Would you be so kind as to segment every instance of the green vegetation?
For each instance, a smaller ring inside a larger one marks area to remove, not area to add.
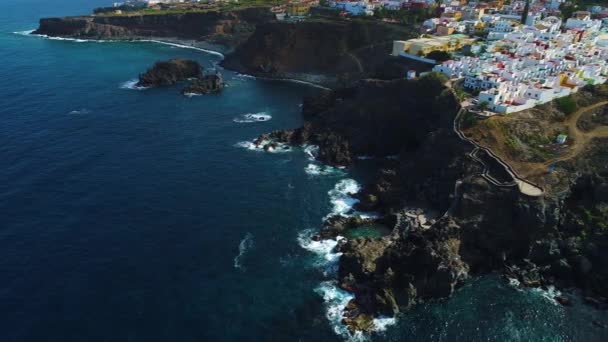
[[[557,107],[559,110],[567,115],[571,114],[577,110],[577,105],[573,98],[570,96],[560,98],[556,99],[556,103]]]
[[[583,220],[586,225],[586,231],[589,233],[597,232],[598,233],[608,233],[608,207],[604,206],[604,207],[587,208],[583,209]]]
[[[150,15],[176,15],[192,13],[204,13],[212,11],[231,11],[255,7],[271,7],[287,3],[288,0],[241,0],[238,2],[231,2],[215,4],[202,4],[191,3],[171,5],[163,5],[159,8],[155,8],[124,6],[130,8],[115,8],[111,7],[105,8],[101,8],[94,10],[95,15],[112,16],[127,16]],[[115,10],[121,10],[123,13],[115,13]]]
[[[437,72],[429,72],[429,73],[423,76],[419,81],[425,80],[426,81],[436,81],[440,83],[442,85],[449,81],[449,79],[444,74]]]
[[[390,10],[383,8],[377,8],[374,12],[374,17],[380,19],[391,19],[396,20],[403,23],[412,24],[418,24],[423,21],[427,19],[432,18],[435,14],[433,8],[421,9],[423,8],[418,9],[404,10],[406,9],[394,10]]]
[[[489,104],[487,101],[483,101],[479,103],[478,106],[480,110],[486,110]]]
[[[478,117],[473,113],[468,111],[463,115],[461,123],[462,128],[466,129],[476,126],[479,121]]]
[[[443,51],[436,50],[431,52],[426,55],[427,58],[432,59],[438,62],[441,62],[446,61],[452,59],[452,55],[450,53]]]

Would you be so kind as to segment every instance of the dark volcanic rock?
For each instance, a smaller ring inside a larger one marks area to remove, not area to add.
[[[173,85],[178,82],[193,78],[199,79],[203,77],[203,73],[201,65],[196,61],[185,59],[173,59],[171,60],[158,62],[150,69],[145,73],[140,75],[139,78],[138,86],[147,87],[162,86]]]
[[[213,73],[209,74],[206,74],[200,78],[194,80],[187,86],[182,90],[182,94],[208,94],[221,92],[224,85],[221,75],[218,73]]]
[[[292,144],[310,143],[319,146],[318,158],[327,164],[343,166],[352,164],[355,156],[367,156],[386,157],[417,149],[430,133],[441,127],[449,127],[457,110],[457,103],[451,92],[446,88],[440,79],[430,76],[415,81],[401,80],[386,81],[363,80],[354,87],[335,91],[325,92],[316,98],[309,98],[304,101],[303,113],[307,121],[303,127],[287,133],[272,133],[264,138],[273,138]]]
[[[93,39],[150,39],[150,37],[165,37],[200,40],[222,45],[228,48],[233,48],[244,41],[254,32],[256,25],[273,20],[274,16],[267,7],[254,7],[240,10],[221,12],[217,11],[195,12],[180,14],[156,14],[120,16],[88,16],[57,18],[41,18],[39,27],[34,33],[52,36]]]

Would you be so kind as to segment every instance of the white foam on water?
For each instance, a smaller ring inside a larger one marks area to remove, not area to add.
[[[238,73],[234,76],[236,77],[244,79],[256,79],[256,77],[252,75],[243,74],[239,73]]]
[[[253,236],[251,233],[247,233],[244,238],[240,241],[238,249],[239,249],[239,253],[238,254],[234,259],[234,267],[238,269],[243,269],[243,267],[241,261],[242,257],[252,248],[254,244],[253,240]]]
[[[347,216],[354,215],[353,206],[360,201],[351,196],[360,191],[360,186],[354,179],[343,179],[338,182],[333,189],[328,192],[332,206],[332,210],[326,218],[336,215]]]
[[[304,148],[304,152],[307,156],[307,158],[311,161],[315,161],[317,157],[319,149],[319,147],[315,145],[310,145],[306,144],[302,146]]]
[[[397,320],[395,317],[391,317],[382,316],[375,318],[373,321],[374,327],[373,331],[378,332],[383,332],[387,330],[387,328],[391,326],[396,324]]]
[[[556,296],[560,296],[562,293],[558,290],[552,285],[548,285],[546,290],[539,288],[534,288],[529,291],[533,293],[539,295],[548,300],[552,303],[556,305],[560,305],[555,299]]]
[[[19,31],[13,32],[14,34],[28,36],[32,34],[35,30],[27,30],[25,31]]]
[[[305,172],[309,175],[314,177],[317,176],[327,176],[331,175],[338,176],[345,174],[341,170],[330,166],[324,165],[319,165],[311,163],[305,167]]]
[[[202,94],[194,93],[184,93],[183,95],[190,98],[200,96],[202,96]]]
[[[263,149],[261,147],[257,146],[251,141],[243,141],[235,144],[235,147],[245,148],[246,149],[254,151],[263,151]]]
[[[335,252],[335,248],[344,237],[340,236],[336,237],[336,239],[326,239],[317,241],[313,240],[314,230],[309,229],[300,233],[298,237],[298,241],[301,247],[315,254],[319,257],[319,261],[314,264],[317,266],[330,266],[338,261],[342,253],[338,252]]]
[[[263,122],[268,121],[272,119],[272,116],[268,114],[268,112],[263,111],[265,112],[253,113],[249,113],[241,115],[233,119],[233,122],[238,123],[246,123]]]
[[[215,51],[198,47],[194,46],[181,44],[172,42],[168,42],[159,40],[139,40],[137,41],[146,42],[151,42],[179,48],[190,49],[200,51],[221,57],[222,59],[225,57],[222,53]]]
[[[68,114],[72,115],[87,114],[91,113],[92,112],[88,109],[84,108],[83,109],[75,110],[69,112]]]
[[[336,334],[345,338],[349,341],[364,341],[365,337],[361,332],[351,333],[348,329],[342,322],[344,309],[354,296],[350,293],[339,288],[335,281],[324,281],[314,291],[323,298],[325,305],[325,315]]]
[[[137,86],[139,80],[135,79],[133,79],[122,83],[120,86],[121,89],[138,90],[144,90],[149,88],[147,87]]]
[[[265,150],[263,147],[271,141],[264,141],[257,146],[253,141],[243,141],[235,144],[234,147],[244,148],[253,151],[259,151],[271,153],[284,153],[291,152],[292,148],[288,145],[283,143],[276,143],[278,147]]]

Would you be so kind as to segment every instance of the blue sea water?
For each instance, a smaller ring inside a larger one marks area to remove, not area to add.
[[[180,57],[196,59],[211,68],[220,60],[216,55],[152,43],[109,43],[58,41],[14,33],[34,29],[40,17],[85,14],[95,7],[110,4],[108,0],[3,0],[0,12],[0,341],[340,341],[358,338],[343,334],[343,329],[327,317],[334,305],[348,297],[331,286],[326,255],[317,255],[309,250],[324,251],[305,239],[306,233],[319,226],[323,217],[349,201],[334,186],[355,188],[357,184],[347,178],[364,179],[367,172],[331,170],[315,165],[301,149],[279,154],[248,150],[243,143],[264,132],[301,125],[300,106],[302,97],[319,91],[306,85],[255,80],[224,71],[229,87],[220,95],[187,98],[179,94],[179,86],[139,91],[125,87],[156,60]],[[472,280],[450,300],[421,305],[400,316],[397,323],[366,339],[381,341],[601,341],[608,333],[591,322],[606,316],[584,307],[564,308],[547,299],[539,292],[516,290],[494,276]],[[247,122],[247,113],[262,113],[268,121]]]

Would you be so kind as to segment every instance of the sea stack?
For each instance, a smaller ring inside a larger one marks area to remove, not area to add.
[[[166,86],[173,85],[179,82],[194,78],[199,79],[203,77],[203,70],[201,65],[195,61],[187,59],[172,59],[168,61],[159,61],[151,68],[139,76],[139,81],[137,86],[142,87],[147,87]]]

